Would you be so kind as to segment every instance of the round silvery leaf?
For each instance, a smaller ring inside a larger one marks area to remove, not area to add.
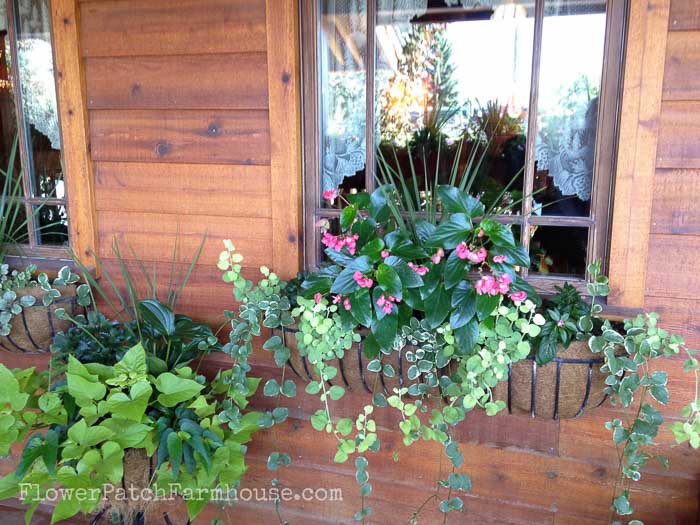
[[[36,302],[36,298],[35,297],[30,295],[27,295],[20,298],[20,304],[24,307],[29,307],[33,306]]]
[[[15,315],[19,315],[22,311],[22,306],[18,303],[14,303],[11,307],[10,309],[11,313]]]

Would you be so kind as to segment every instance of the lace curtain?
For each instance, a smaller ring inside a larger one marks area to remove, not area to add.
[[[28,122],[49,139],[53,149],[61,149],[58,120],[50,26],[50,12],[47,0],[17,0],[15,6],[19,29],[17,40],[17,55],[16,60],[19,70],[24,115]],[[7,30],[8,21],[5,1],[0,3],[0,29]],[[14,59],[11,50],[7,56]]]

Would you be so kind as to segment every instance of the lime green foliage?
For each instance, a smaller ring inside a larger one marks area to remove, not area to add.
[[[11,371],[0,364],[0,418],[10,431],[2,433],[0,453],[6,454],[13,443],[20,442],[34,431],[26,445],[16,471],[0,481],[0,499],[19,496],[21,483],[35,483],[38,489],[29,491],[22,501],[29,506],[28,521],[49,488],[85,489],[83,493],[66,493],[54,510],[52,523],[82,512],[93,512],[100,502],[104,484],[121,484],[125,449],[142,449],[155,460],[156,473],[151,488],[164,487],[170,492],[169,483],[179,482],[182,490],[213,489],[220,484],[235,485],[244,473],[245,444],[258,428],[259,413],[249,412],[233,421],[229,416],[233,406],[239,411],[247,405],[246,398],[254,393],[258,381],[248,381],[245,394],[229,395],[230,372],[220,373],[211,384],[187,366],[180,366],[170,371],[154,374],[149,367],[146,350],[139,344],[131,348],[113,367],[98,363],[82,363],[70,356],[65,371],[65,381],[57,381],[47,390],[48,372],[38,373],[33,370]],[[205,491],[203,500],[187,500],[188,513],[192,519],[201,511],[210,492]]]

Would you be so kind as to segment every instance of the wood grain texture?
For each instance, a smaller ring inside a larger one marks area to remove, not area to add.
[[[86,79],[89,96],[87,105],[92,109],[267,109],[268,95],[266,53],[234,53],[217,55],[99,58],[88,58],[85,62]]]
[[[652,203],[652,191],[659,123],[670,0],[640,0],[631,3],[628,26],[628,33],[623,86],[623,95],[619,138],[609,270],[612,291],[608,299],[612,305],[627,307],[642,306],[644,299],[646,258]]]
[[[94,110],[89,113],[93,161],[123,161],[180,163],[245,164],[266,165],[270,163],[270,143],[268,114],[264,111],[177,111],[146,110],[142,111]]]
[[[700,194],[700,170],[672,169],[657,169],[655,176],[651,229],[652,233],[684,235],[700,235],[700,208],[697,204],[696,196]]]
[[[133,248],[138,258],[147,261],[171,261],[175,239],[179,237],[182,261],[187,261],[196,250],[206,233],[207,238],[198,264],[214,267],[223,248],[222,239],[231,239],[245,259],[243,264],[247,267],[256,267],[269,263],[269,245],[271,238],[271,223],[270,219],[233,217],[225,218],[198,215],[195,220],[179,216],[145,212],[123,212],[101,211],[99,215],[99,256],[104,257],[112,256],[112,245],[115,238],[122,248],[123,255],[128,259],[134,258],[125,247],[129,245]]]
[[[671,5],[671,10],[669,22],[669,31],[688,30],[700,30],[700,2],[697,0],[672,0]]]
[[[143,212],[173,214],[184,216],[252,217],[271,218],[270,201],[269,167],[260,166],[239,166],[97,162],[94,167],[96,204],[97,210],[108,211]]]
[[[661,127],[659,134],[656,165],[660,168],[700,168],[700,122],[697,118],[700,107],[700,101],[669,101],[663,103],[661,114]]]
[[[300,110],[301,104],[299,86],[300,77],[299,64],[298,5],[296,0],[266,0],[267,47],[268,51],[269,110],[270,124],[272,199],[272,259],[275,271],[283,278],[293,277],[300,270],[302,257],[301,224],[302,194],[301,189],[301,131]]]
[[[107,56],[172,55],[265,51],[266,47],[265,16],[265,0],[206,0],[206,4],[199,0],[113,0],[115,1],[80,2],[82,52],[85,57]]]
[[[663,94],[663,100],[700,100],[700,30],[696,31],[675,31],[669,32],[667,44]]]
[[[648,278],[646,288],[646,294],[650,296],[686,299],[696,299],[700,290],[700,274],[698,270],[695,254],[700,253],[700,236],[682,236],[659,234],[651,234],[649,242]]]
[[[53,42],[55,53],[55,71],[57,90],[57,100],[61,126],[62,154],[63,172],[65,177],[68,203],[70,240],[73,251],[87,266],[94,266],[94,260],[90,254],[97,245],[97,225],[94,196],[94,182],[88,148],[87,114],[86,110],[83,72],[80,59],[78,27],[79,22],[75,2],[71,0],[55,0],[50,3],[51,10]]]

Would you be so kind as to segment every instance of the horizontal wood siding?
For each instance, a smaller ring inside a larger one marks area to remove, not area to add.
[[[299,230],[298,131],[295,20],[294,0],[80,0],[79,5],[83,65],[85,69],[99,252],[109,273],[119,273],[112,249],[113,238],[129,245],[158,275],[157,289],[166,287],[176,236],[181,240],[175,268],[181,275],[205,232],[207,236],[202,258],[180,300],[186,312],[215,324],[222,322],[222,311],[234,307],[229,285],[223,284],[215,263],[223,238],[231,238],[245,256],[244,275],[253,280],[261,263],[290,274],[297,269]],[[621,203],[638,222],[629,229],[636,245],[622,244],[624,257],[640,257],[627,267],[646,269],[647,279],[635,292],[647,309],[660,311],[665,327],[682,332],[693,346],[700,347],[700,315],[696,304],[700,291],[700,206],[700,51],[700,9],[697,0],[672,0],[661,103],[648,97],[662,85],[654,79],[625,86],[630,109],[642,92],[649,106],[633,109],[640,141],[620,146],[632,163],[623,170],[628,191]],[[542,421],[519,415],[492,418],[470,413],[457,435],[465,460],[463,470],[473,477],[473,490],[464,496],[465,511],[450,515],[450,524],[595,525],[606,523],[615,470],[615,450],[604,422],[626,414],[603,407],[575,420]],[[309,418],[320,406],[299,387],[299,398],[288,402],[291,418],[275,432],[261,432],[251,445],[243,488],[269,489],[272,476],[285,488],[341,488],[343,501],[291,501],[282,503],[282,520],[312,525],[351,524],[361,504],[352,464],[333,464],[336,441],[311,429]],[[447,461],[436,444],[419,443],[405,449],[392,412],[379,411],[382,451],[370,455],[372,523],[391,525],[406,523],[415,509],[434,493],[436,480],[447,475]],[[649,525],[687,525],[696,523],[700,485],[700,454],[685,447],[675,447],[669,431],[658,436],[659,451],[672,459],[668,472],[651,461],[633,490],[634,516]],[[231,510],[209,505],[198,523],[215,519],[243,525],[280,523],[273,502],[240,502]],[[633,0],[635,16],[649,15],[649,41],[628,43],[634,52],[653,51],[654,43],[667,40],[654,26],[669,4],[659,0]],[[668,360],[672,398],[666,413],[671,418],[692,397],[692,383],[679,360]],[[363,391],[355,391],[338,403],[337,416],[354,416],[369,399]],[[274,474],[266,469],[267,456],[275,449],[291,453],[293,465]],[[261,350],[256,357],[258,376],[280,378],[269,354]],[[639,191],[635,166],[651,167],[653,189]],[[433,500],[418,523],[441,523],[443,518]],[[185,523],[180,502],[167,505],[174,523]],[[15,524],[18,514],[11,504],[0,509]],[[270,399],[259,395],[252,405],[269,408]],[[35,518],[44,524],[47,509],[41,509]],[[133,259],[130,249],[122,246],[126,259]],[[137,274],[140,266],[130,260],[129,267]],[[638,59],[629,66],[644,70]],[[138,279],[143,290],[147,279]]]
[[[252,269],[264,264],[272,265],[271,149],[265,0],[82,0],[78,2],[82,59],[84,70],[97,221],[97,254],[106,260],[105,266],[118,274],[113,245],[116,239],[126,260],[139,259],[158,270],[159,287],[165,287],[176,239],[180,250],[175,260],[185,267],[206,234],[202,255],[180,304],[188,313],[213,322],[221,322],[223,310],[234,307],[230,288],[223,284],[215,264],[224,239],[232,238],[245,256],[244,267]]]

